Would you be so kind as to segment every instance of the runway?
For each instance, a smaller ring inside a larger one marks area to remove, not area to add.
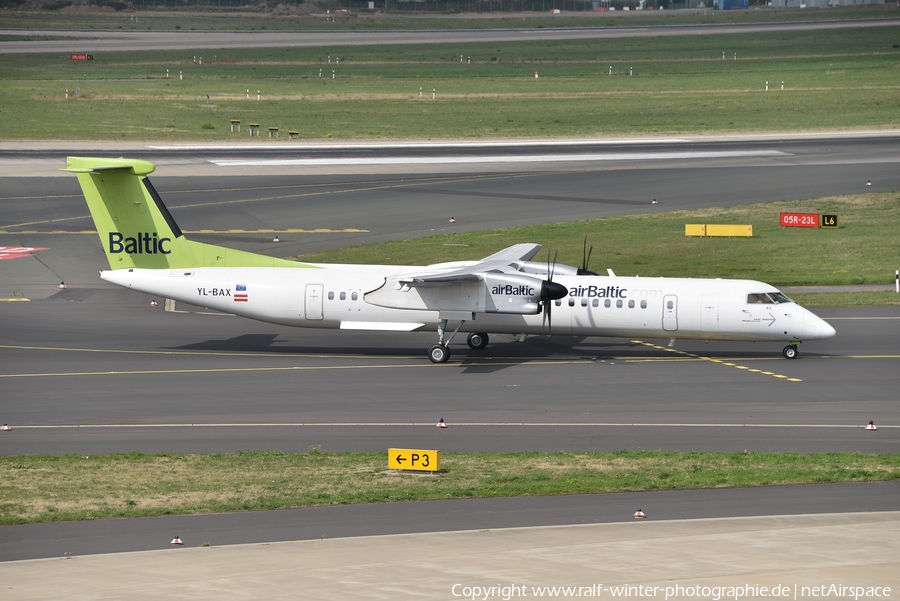
[[[618,38],[627,37],[707,35],[779,31],[787,32],[827,29],[852,29],[896,26],[900,21],[892,19],[810,22],[641,27],[639,19],[633,19],[630,27],[500,29],[436,31],[384,31],[376,32],[354,31],[288,31],[233,31],[179,31],[33,30],[0,29],[0,35],[38,35],[52,38],[38,41],[0,42],[0,54],[51,52],[68,53],[75,51],[86,53],[204,48],[209,49],[279,47],[335,47],[363,45],[450,43],[478,43],[489,42]]]
[[[817,309],[839,332],[832,340],[803,344],[798,361],[784,361],[776,344],[678,342],[672,351],[660,340],[533,338],[520,343],[497,336],[481,354],[456,344],[450,364],[431,365],[424,356],[434,334],[394,335],[288,329],[179,305],[177,313],[149,307],[149,297],[111,288],[96,278],[105,261],[90,222],[73,177],[3,177],[0,246],[46,247],[30,256],[1,262],[0,298],[31,300],[0,303],[0,388],[3,392],[1,421],[14,427],[0,437],[0,453],[223,452],[250,449],[384,450],[389,446],[489,451],[630,449],[897,452],[900,434],[895,372],[900,354],[900,311],[893,308]],[[272,167],[272,174],[240,177],[208,160],[215,156],[260,158],[256,150],[134,150],[150,160],[164,159],[153,179],[183,229],[196,239],[280,256],[371,241],[408,238],[446,230],[449,213],[463,230],[646,212],[649,198],[659,197],[663,211],[900,188],[896,136],[858,136],[794,140],[627,143],[603,152],[678,152],[684,146],[709,151],[777,149],[782,156],[694,158],[502,165],[476,171],[457,166],[432,174],[423,166],[395,167],[387,173],[296,174],[291,166]],[[373,534],[611,521],[630,518],[634,502],[665,508],[665,518],[896,510],[893,482],[875,494],[866,486],[746,490],[690,493],[682,504],[654,492],[645,497],[616,496],[610,514],[596,511],[597,499],[541,499],[525,513],[509,512],[518,500],[498,500],[484,513],[474,504],[342,508],[326,535]],[[309,537],[323,518],[314,510],[304,513],[223,515],[210,532],[200,518],[6,527],[0,559],[61,556],[60,540],[72,541],[75,554],[158,548],[174,527],[216,545]],[[26,160],[55,163],[83,148],[46,148]],[[499,151],[492,146],[481,150],[416,150],[430,156]],[[285,153],[290,158],[316,157],[316,148]],[[0,170],[23,158],[0,153]],[[549,150],[509,146],[503,152],[542,153]],[[324,156],[359,156],[353,149],[327,152]],[[583,144],[573,152],[596,153],[598,144]],[[283,231],[278,245],[263,230]],[[861,429],[870,419],[880,426],[876,433]],[[433,427],[440,417],[451,425],[446,431]],[[602,249],[593,260],[606,263]]]

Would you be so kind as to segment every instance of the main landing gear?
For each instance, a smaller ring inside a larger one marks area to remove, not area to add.
[[[429,358],[432,363],[444,363],[448,361],[451,355],[449,345],[452,340],[466,321],[462,319],[457,327],[445,342],[444,337],[445,331],[447,324],[447,319],[441,319],[438,325],[438,343],[430,348],[428,354]],[[488,334],[484,333],[470,333],[467,339],[467,344],[474,350],[480,350],[487,346],[489,339]]]
[[[489,337],[487,333],[470,333],[467,338],[467,343],[470,348],[474,350],[479,350],[484,349],[487,345],[489,341]]]
[[[784,357],[787,359],[795,359],[799,355],[799,351],[797,343],[793,343],[784,347],[782,352]]]

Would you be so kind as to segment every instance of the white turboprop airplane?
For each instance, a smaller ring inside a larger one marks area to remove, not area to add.
[[[437,330],[438,342],[427,352],[432,363],[446,362],[450,356],[449,344],[458,332],[469,332],[467,343],[474,350],[488,345],[488,334],[543,335],[554,334],[586,336],[668,338],[671,346],[678,339],[787,342],[782,354],[789,359],[797,358],[800,341],[832,338],[836,330],[768,284],[745,280],[664,278],[600,276],[582,268],[531,261],[541,247],[536,244],[517,244],[478,261],[464,261],[421,266],[315,264],[295,262],[187,240],[147,177],[156,167],[143,160],[68,157],[66,171],[76,173],[112,269],[100,272],[101,279],[128,288],[267,322],[301,327],[404,332]]]

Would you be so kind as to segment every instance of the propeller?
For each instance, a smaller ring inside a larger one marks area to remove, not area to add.
[[[563,298],[568,295],[568,290],[565,286],[552,282],[553,278],[558,250],[554,255],[552,266],[548,249],[548,270],[547,268],[548,279],[542,282],[541,291],[541,299],[543,307],[543,313],[542,324],[546,323],[548,328],[548,334],[552,335],[552,301]]]
[[[593,247],[592,244],[588,250],[587,245],[587,238],[586,233],[584,237],[583,248],[583,257],[582,266],[578,268],[577,275],[590,275],[594,276],[598,275],[597,273],[589,270],[588,268],[590,257],[592,253]]]

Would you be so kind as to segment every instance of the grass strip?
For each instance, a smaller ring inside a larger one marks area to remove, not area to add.
[[[397,264],[418,265],[461,260],[478,260],[515,243],[532,242],[545,246],[537,260],[547,260],[546,250],[557,253],[560,264],[581,265],[584,236],[594,247],[590,267],[600,274],[610,267],[619,276],[639,276],[754,279],[777,285],[826,285],[893,284],[897,260],[897,234],[900,221],[900,191],[764,203],[743,206],[654,213],[503,229],[445,234],[410,240],[388,242],[304,255],[297,258],[308,262]],[[753,224],[753,237],[741,238],[685,237],[685,224]],[[789,228],[780,226],[779,212],[838,214],[840,227],[835,229]],[[467,224],[466,210],[448,204],[440,210],[457,218],[456,228]],[[885,304],[897,304],[897,293],[868,293],[863,298]],[[841,302],[841,296],[819,296],[822,302]],[[549,190],[560,201],[566,200]],[[475,190],[470,197],[478,199]]]
[[[434,475],[399,473],[387,470],[387,453],[325,453],[313,447],[307,454],[289,454],[273,451],[196,455],[127,453],[102,456],[63,455],[53,456],[30,455],[0,458],[0,473],[5,474],[0,487],[0,524],[273,509],[312,506],[400,501],[739,487],[890,480],[900,478],[900,454],[864,455],[856,453],[734,453],[643,451],[552,453],[443,453],[441,459],[442,472]]]
[[[792,300],[802,306],[813,307],[846,307],[877,306],[900,306],[900,295],[893,291],[876,291],[874,292],[846,292],[812,293],[793,293],[789,295]]]
[[[841,30],[618,39],[296,48],[218,49],[96,53],[92,62],[72,61],[68,54],[24,54],[0,63],[0,140],[74,139],[250,141],[247,123],[297,131],[299,139],[459,139],[702,134],[716,132],[757,132],[900,128],[900,26]],[[285,136],[275,140],[254,140],[261,144],[291,144]],[[242,133],[231,133],[231,119],[243,121]],[[738,60],[722,60],[723,52]]]
[[[132,2],[134,11],[73,13],[57,10],[5,10],[0,13],[0,25],[7,28],[147,31],[152,30],[329,31],[430,30],[604,27],[628,27],[660,25],[737,24],[896,18],[898,12],[895,6],[887,3],[883,5],[830,7],[815,10],[785,9],[742,11],[711,10],[692,14],[676,11],[655,11],[600,13],[587,11],[591,3],[580,4],[581,11],[569,11],[560,3],[537,0],[506,4],[507,12],[498,11],[498,5],[491,6],[488,13],[474,13],[486,6],[470,2],[460,2],[444,8],[465,14],[442,13],[438,10],[415,12],[354,9],[349,13],[321,15],[311,17],[299,16],[283,5],[271,11],[263,12],[255,4],[243,9],[238,2],[217,2],[216,7],[196,5],[179,9],[171,6],[157,7],[152,2]],[[44,4],[61,8],[72,3],[65,0]],[[563,8],[563,14],[548,15],[550,8]]]

